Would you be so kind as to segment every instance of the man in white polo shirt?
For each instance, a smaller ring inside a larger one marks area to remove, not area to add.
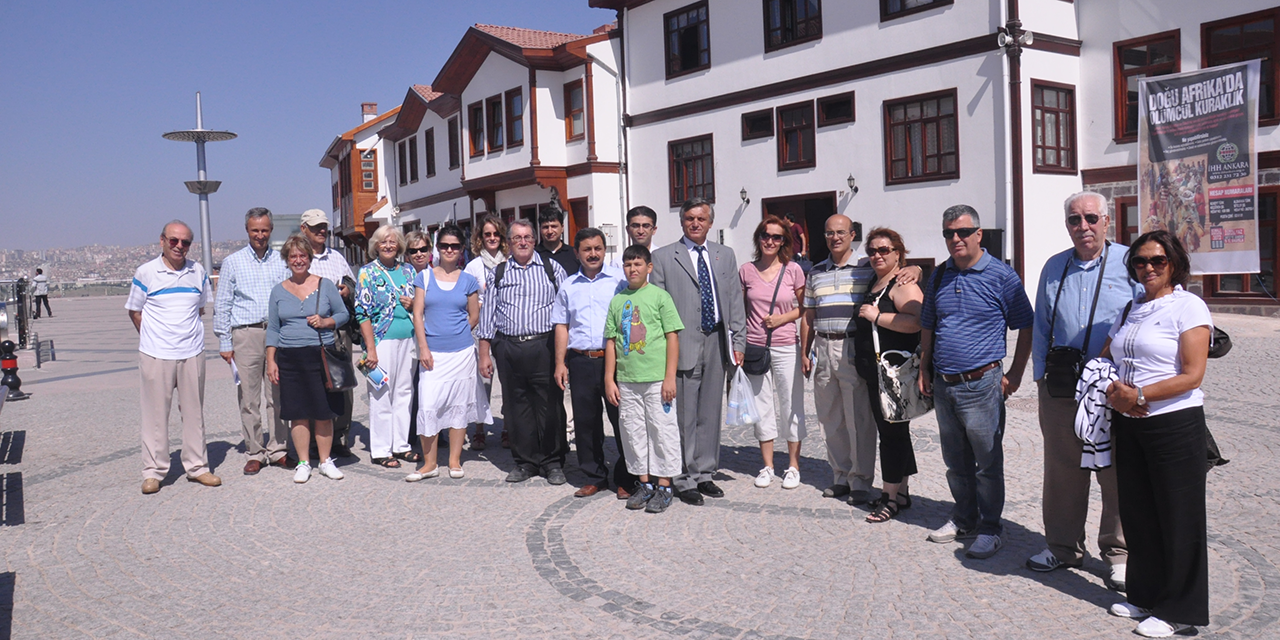
[[[160,237],[161,256],[140,266],[136,271],[125,307],[139,335],[141,387],[140,397],[143,474],[142,494],[152,494],[160,491],[160,482],[169,472],[168,420],[175,388],[177,392],[182,424],[182,462],[189,481],[212,487],[221,485],[221,480],[208,470],[203,407],[205,373],[203,311],[208,300],[209,280],[203,266],[186,258],[194,233],[185,223],[175,220],[165,226]]]

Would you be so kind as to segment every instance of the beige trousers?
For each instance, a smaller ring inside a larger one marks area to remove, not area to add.
[[[833,472],[833,485],[849,485],[853,491],[866,491],[871,489],[874,478],[877,440],[877,426],[871,409],[867,384],[857,373],[851,361],[853,346],[853,339],[833,340],[815,335],[814,389],[816,409],[826,442],[829,463]]]
[[[162,480],[170,469],[168,427],[170,410],[176,389],[182,428],[182,462],[188,477],[196,477],[208,472],[207,454],[202,410],[204,395],[205,369],[205,357],[203,353],[183,360],[160,360],[140,352],[141,391],[140,395],[143,478]]]
[[[236,388],[247,458],[267,464],[285,457],[289,434],[287,427],[279,417],[279,386],[271,383],[266,374],[265,342],[266,328],[246,327],[231,330],[234,358],[242,383]],[[268,431],[266,445],[263,444],[264,430]],[[264,428],[264,422],[270,425],[269,430]]]
[[[1089,506],[1092,472],[1080,467],[1082,447],[1074,432],[1075,402],[1073,398],[1055,398],[1050,396],[1045,381],[1039,382],[1039,421],[1044,441],[1043,519],[1047,547],[1066,565],[1079,566],[1085,557],[1085,527]],[[1127,552],[1119,511],[1115,466],[1096,471],[1101,490],[1102,506],[1098,542],[1104,561],[1109,565],[1126,564]]]

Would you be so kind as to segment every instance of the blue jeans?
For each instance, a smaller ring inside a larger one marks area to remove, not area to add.
[[[1005,422],[1005,408],[1002,388],[1003,366],[998,366],[986,372],[981,379],[954,383],[945,382],[940,374],[934,377],[933,391],[943,459],[947,469],[947,479],[955,503],[950,520],[961,530],[971,530],[976,527],[979,534],[998,535],[1002,532],[1001,518],[1005,495],[1002,444]]]

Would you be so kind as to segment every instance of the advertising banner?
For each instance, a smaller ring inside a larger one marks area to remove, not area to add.
[[[1190,255],[1193,275],[1255,273],[1260,270],[1258,229],[1256,128],[1260,63],[1255,60],[1184,73],[1140,79],[1139,86],[1139,232],[1165,229],[1177,236]]]

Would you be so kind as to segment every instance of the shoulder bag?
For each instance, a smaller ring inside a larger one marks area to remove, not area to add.
[[[1089,346],[1096,308],[1103,284],[1110,243],[1108,242],[1101,257],[1102,262],[1096,288],[1091,307],[1083,346],[1085,350],[1062,346],[1054,347],[1054,331],[1059,300],[1072,259],[1071,254],[1067,257],[1054,302],[1049,330],[1049,348],[1046,355],[1044,379],[1050,396],[1057,398],[1075,398],[1076,384],[1080,377],[1086,362],[1085,353]]]
[[[921,346],[914,351],[892,350],[881,352],[878,325],[872,321],[872,336],[876,357],[876,367],[879,386],[879,400],[882,414],[887,422],[906,422],[925,414],[933,409],[933,398],[922,394],[919,389],[917,383],[921,368]],[[880,299],[893,287],[886,287],[871,305],[878,307]],[[901,362],[895,364],[890,361],[890,357]]]
[[[321,344],[321,356],[325,387],[329,391],[342,391],[355,388],[357,384],[355,372],[349,352],[339,346],[335,329],[335,337],[334,344],[330,345],[323,344],[321,329],[317,328],[317,334]],[[321,289],[326,281],[322,277],[316,291],[316,315],[320,314],[320,305]]]
[[[751,375],[762,375],[769,371],[771,364],[771,355],[769,349],[771,345],[772,335],[774,328],[766,329],[767,338],[765,347],[747,344],[742,366],[743,371]],[[784,263],[778,274],[772,299],[766,316],[771,315],[775,305],[778,294],[786,269],[786,264]]]

